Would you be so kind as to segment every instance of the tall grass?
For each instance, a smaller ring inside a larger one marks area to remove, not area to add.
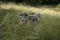
[[[5,5],[1,5],[1,7],[4,11],[5,8],[6,11],[3,13],[9,13],[9,15],[5,23],[1,26],[0,27],[0,40],[60,40],[60,11],[57,11],[52,8],[53,9],[41,7],[40,8],[28,6],[16,5],[11,4],[7,5],[9,4],[3,4]],[[25,11],[29,13],[33,12],[37,12],[41,13],[41,17],[40,24],[38,25],[31,25],[33,24],[29,25],[25,24],[20,25],[18,20],[17,17],[18,11],[22,12]],[[0,19],[3,19],[4,17],[1,16],[5,15],[7,14],[2,14],[1,12],[0,16],[1,14]],[[3,21],[0,20],[0,21],[1,22]],[[6,9],[7,9],[8,10],[6,10]]]

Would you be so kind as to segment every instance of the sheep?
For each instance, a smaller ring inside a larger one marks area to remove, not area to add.
[[[18,18],[18,19],[20,23],[21,24],[27,21],[26,20],[26,19],[28,15],[27,12],[22,12],[20,13],[19,11]]]
[[[39,25],[40,17],[39,13],[33,13],[35,12],[31,13],[32,14],[28,16],[28,24],[31,22],[38,23]]]
[[[34,12],[30,14],[32,15],[28,15],[28,13],[27,12],[23,12],[18,14],[18,19],[21,25],[23,23],[29,24],[32,23],[38,23],[39,25],[40,17],[39,13]]]

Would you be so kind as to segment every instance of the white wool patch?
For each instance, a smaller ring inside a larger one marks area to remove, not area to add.
[[[19,23],[22,24],[22,22]]]

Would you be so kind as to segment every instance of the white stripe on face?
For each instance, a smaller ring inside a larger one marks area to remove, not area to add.
[[[23,21],[23,17],[21,16],[20,16],[17,18],[21,21]]]

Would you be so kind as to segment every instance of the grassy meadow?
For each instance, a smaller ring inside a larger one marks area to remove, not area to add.
[[[20,5],[12,4],[0,4],[0,40],[60,40],[60,10],[58,8],[48,7],[43,6],[39,7],[33,7],[25,5],[21,5],[20,3]],[[39,25],[35,25],[31,24],[31,25],[24,24],[20,25],[18,20],[17,17],[18,11],[23,12],[29,12],[27,13],[35,12],[39,12],[41,15],[40,24]]]

